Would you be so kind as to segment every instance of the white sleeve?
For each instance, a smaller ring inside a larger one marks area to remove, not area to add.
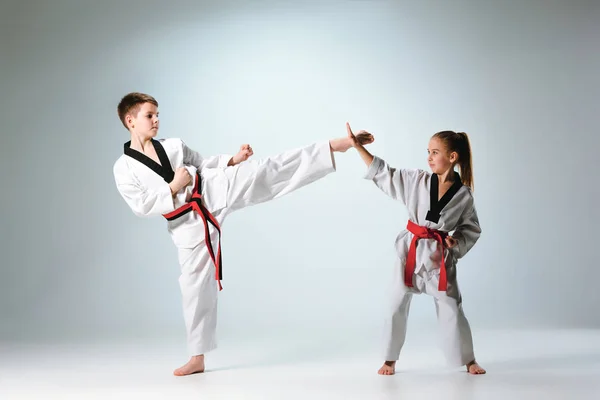
[[[452,236],[458,241],[457,246],[452,249],[456,258],[459,259],[465,256],[472,247],[473,247],[480,237],[481,231],[477,214],[475,207],[472,204],[461,216],[457,227]]]
[[[188,165],[192,165],[200,170],[207,168],[224,168],[228,166],[228,164],[232,157],[231,155],[223,155],[213,156],[206,159],[203,158],[200,153],[197,152],[190,148],[182,141],[183,153],[183,160],[184,164]]]
[[[169,185],[165,182],[154,190],[142,186],[130,173],[125,164],[115,165],[113,172],[118,191],[136,216],[147,217],[169,213],[175,209]]]
[[[373,181],[377,187],[390,197],[401,202],[406,205],[406,200],[410,195],[410,190],[415,187],[416,182],[421,172],[420,170],[396,169],[391,167],[379,157],[375,156],[364,178]]]

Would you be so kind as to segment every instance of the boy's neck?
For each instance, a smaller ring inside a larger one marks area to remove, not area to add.
[[[142,137],[138,135],[133,132],[129,132],[131,133],[131,143],[130,148],[143,152],[145,148],[152,145],[152,138],[148,138]]]

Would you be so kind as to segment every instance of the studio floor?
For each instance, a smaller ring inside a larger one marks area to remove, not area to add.
[[[84,344],[34,344],[5,342],[0,344],[0,399],[193,399],[311,399],[445,399],[515,400],[520,399],[600,399],[600,331],[588,330],[540,331],[495,331],[475,332],[477,357],[488,373],[482,376],[472,376],[459,368],[447,368],[433,338],[414,335],[408,339],[394,376],[379,376],[376,372],[382,361],[377,356],[376,347],[359,343],[355,345],[340,339],[340,347],[331,341],[324,343],[298,343],[283,339],[245,342],[222,340],[218,350],[208,355],[206,373],[183,377],[173,377],[172,370],[187,360],[179,345],[150,342],[123,342]]]

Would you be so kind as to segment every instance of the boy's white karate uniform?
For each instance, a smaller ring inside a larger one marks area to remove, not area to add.
[[[413,294],[425,293],[433,296],[442,336],[442,347],[449,363],[453,365],[464,365],[474,360],[473,342],[470,327],[462,308],[462,301],[456,278],[457,273],[456,266],[457,260],[463,257],[477,241],[481,233],[473,198],[470,188],[461,184],[459,179],[441,200],[437,202],[437,176],[422,170],[393,169],[382,159],[375,157],[364,178],[371,180],[385,193],[391,197],[402,202],[407,208],[409,220],[420,226],[443,232],[454,232],[453,237],[458,240],[458,245],[453,249],[440,248],[439,242],[432,238],[419,239],[417,243],[415,271],[412,277],[412,288],[405,285],[404,274],[410,246],[414,235],[408,230],[403,230],[397,237],[395,244],[398,257],[390,291],[391,297],[384,326],[384,360],[392,361],[397,360],[405,339],[410,304]],[[441,257],[443,251],[447,278],[447,291],[439,290]],[[433,222],[427,219],[439,219]],[[432,188],[435,193],[431,196]]]
[[[260,160],[249,160],[235,166],[226,167],[231,156],[225,155],[204,159],[199,153],[192,150],[179,139],[152,140],[160,158],[161,149],[172,169],[171,173],[180,167],[186,167],[194,180],[173,198],[167,180],[172,179],[167,170],[146,156],[129,148],[129,142],[125,144],[125,153],[114,164],[114,176],[119,192],[136,215],[144,217],[159,216],[172,212],[190,201],[196,180],[196,170],[201,174],[203,203],[221,226],[227,215],[233,211],[280,197],[319,179],[335,171],[334,159],[328,142],[314,144]],[[180,282],[190,355],[200,355],[216,348],[217,344],[216,334],[218,282],[215,278],[215,266],[209,254],[205,240],[205,225],[199,214],[193,211],[168,222],[168,229],[177,248],[181,270]],[[210,224],[211,242],[216,253],[219,234]]]

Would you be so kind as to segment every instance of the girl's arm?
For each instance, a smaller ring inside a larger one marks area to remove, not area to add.
[[[411,188],[414,188],[423,171],[417,170],[398,169],[390,167],[385,161],[378,157],[371,154],[360,142],[353,133],[349,125],[350,124],[346,124],[349,138],[351,139],[352,144],[368,167],[368,170],[365,179],[372,180],[380,190],[390,197],[401,202],[406,205],[408,197],[412,192]],[[359,134],[364,133],[362,130]]]

